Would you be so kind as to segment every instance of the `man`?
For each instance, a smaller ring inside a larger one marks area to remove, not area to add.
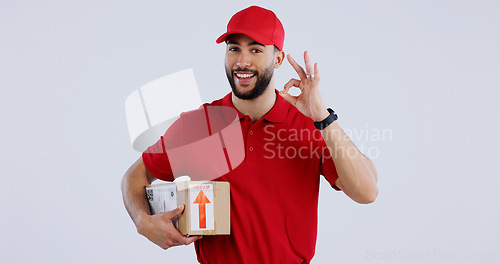
[[[283,50],[284,32],[282,24],[272,11],[253,6],[235,14],[228,23],[227,32],[217,39],[217,43],[226,42],[225,67],[232,92],[221,99],[206,105],[231,107],[238,110],[245,144],[245,158],[239,166],[215,180],[228,181],[231,186],[231,236],[199,236],[185,237],[176,230],[171,221],[176,216],[182,213],[184,206],[172,211],[157,215],[150,215],[144,188],[157,178],[170,181],[174,179],[168,155],[154,155],[147,151],[129,169],[122,179],[122,190],[125,205],[137,227],[138,232],[162,248],[194,243],[199,263],[309,263],[314,254],[317,228],[317,211],[320,173],[324,176],[335,189],[340,190],[358,203],[372,203],[378,194],[376,170],[370,160],[358,151],[336,122],[336,115],[324,105],[319,90],[320,77],[318,64],[311,65],[308,53],[304,52],[305,70],[289,54],[287,58],[298,74],[299,79],[291,79],[280,93],[275,88],[274,70],[281,66],[285,58]],[[149,148],[165,148],[165,142],[182,132],[182,126],[180,121],[174,128],[170,128],[162,139]],[[298,87],[301,92],[298,97],[287,94],[291,87]],[[187,114],[180,117],[184,122],[189,119]]]

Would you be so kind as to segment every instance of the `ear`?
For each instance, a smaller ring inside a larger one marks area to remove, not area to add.
[[[281,66],[284,61],[285,56],[285,52],[283,51],[278,50],[274,55],[274,68],[277,69]]]

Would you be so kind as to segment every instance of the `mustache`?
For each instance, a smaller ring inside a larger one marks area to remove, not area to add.
[[[251,72],[256,75],[258,75],[258,71],[256,70],[251,70],[246,68],[242,69],[244,68],[235,68],[237,69],[232,69],[231,72],[233,73],[237,71]]]

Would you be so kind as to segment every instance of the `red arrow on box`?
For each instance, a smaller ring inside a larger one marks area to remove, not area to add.
[[[199,228],[206,228],[206,210],[205,205],[206,203],[210,203],[209,199],[206,196],[202,190],[201,189],[198,195],[193,203],[198,203],[199,205]]]

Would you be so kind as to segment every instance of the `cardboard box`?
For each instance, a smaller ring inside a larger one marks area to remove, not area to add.
[[[151,185],[146,187],[147,198],[149,203],[152,214],[158,214],[167,211],[173,210],[184,203],[185,206],[184,212],[178,218],[173,221],[177,229],[184,235],[226,235],[230,234],[230,187],[228,182],[216,181],[184,181],[180,182],[167,183]]]

